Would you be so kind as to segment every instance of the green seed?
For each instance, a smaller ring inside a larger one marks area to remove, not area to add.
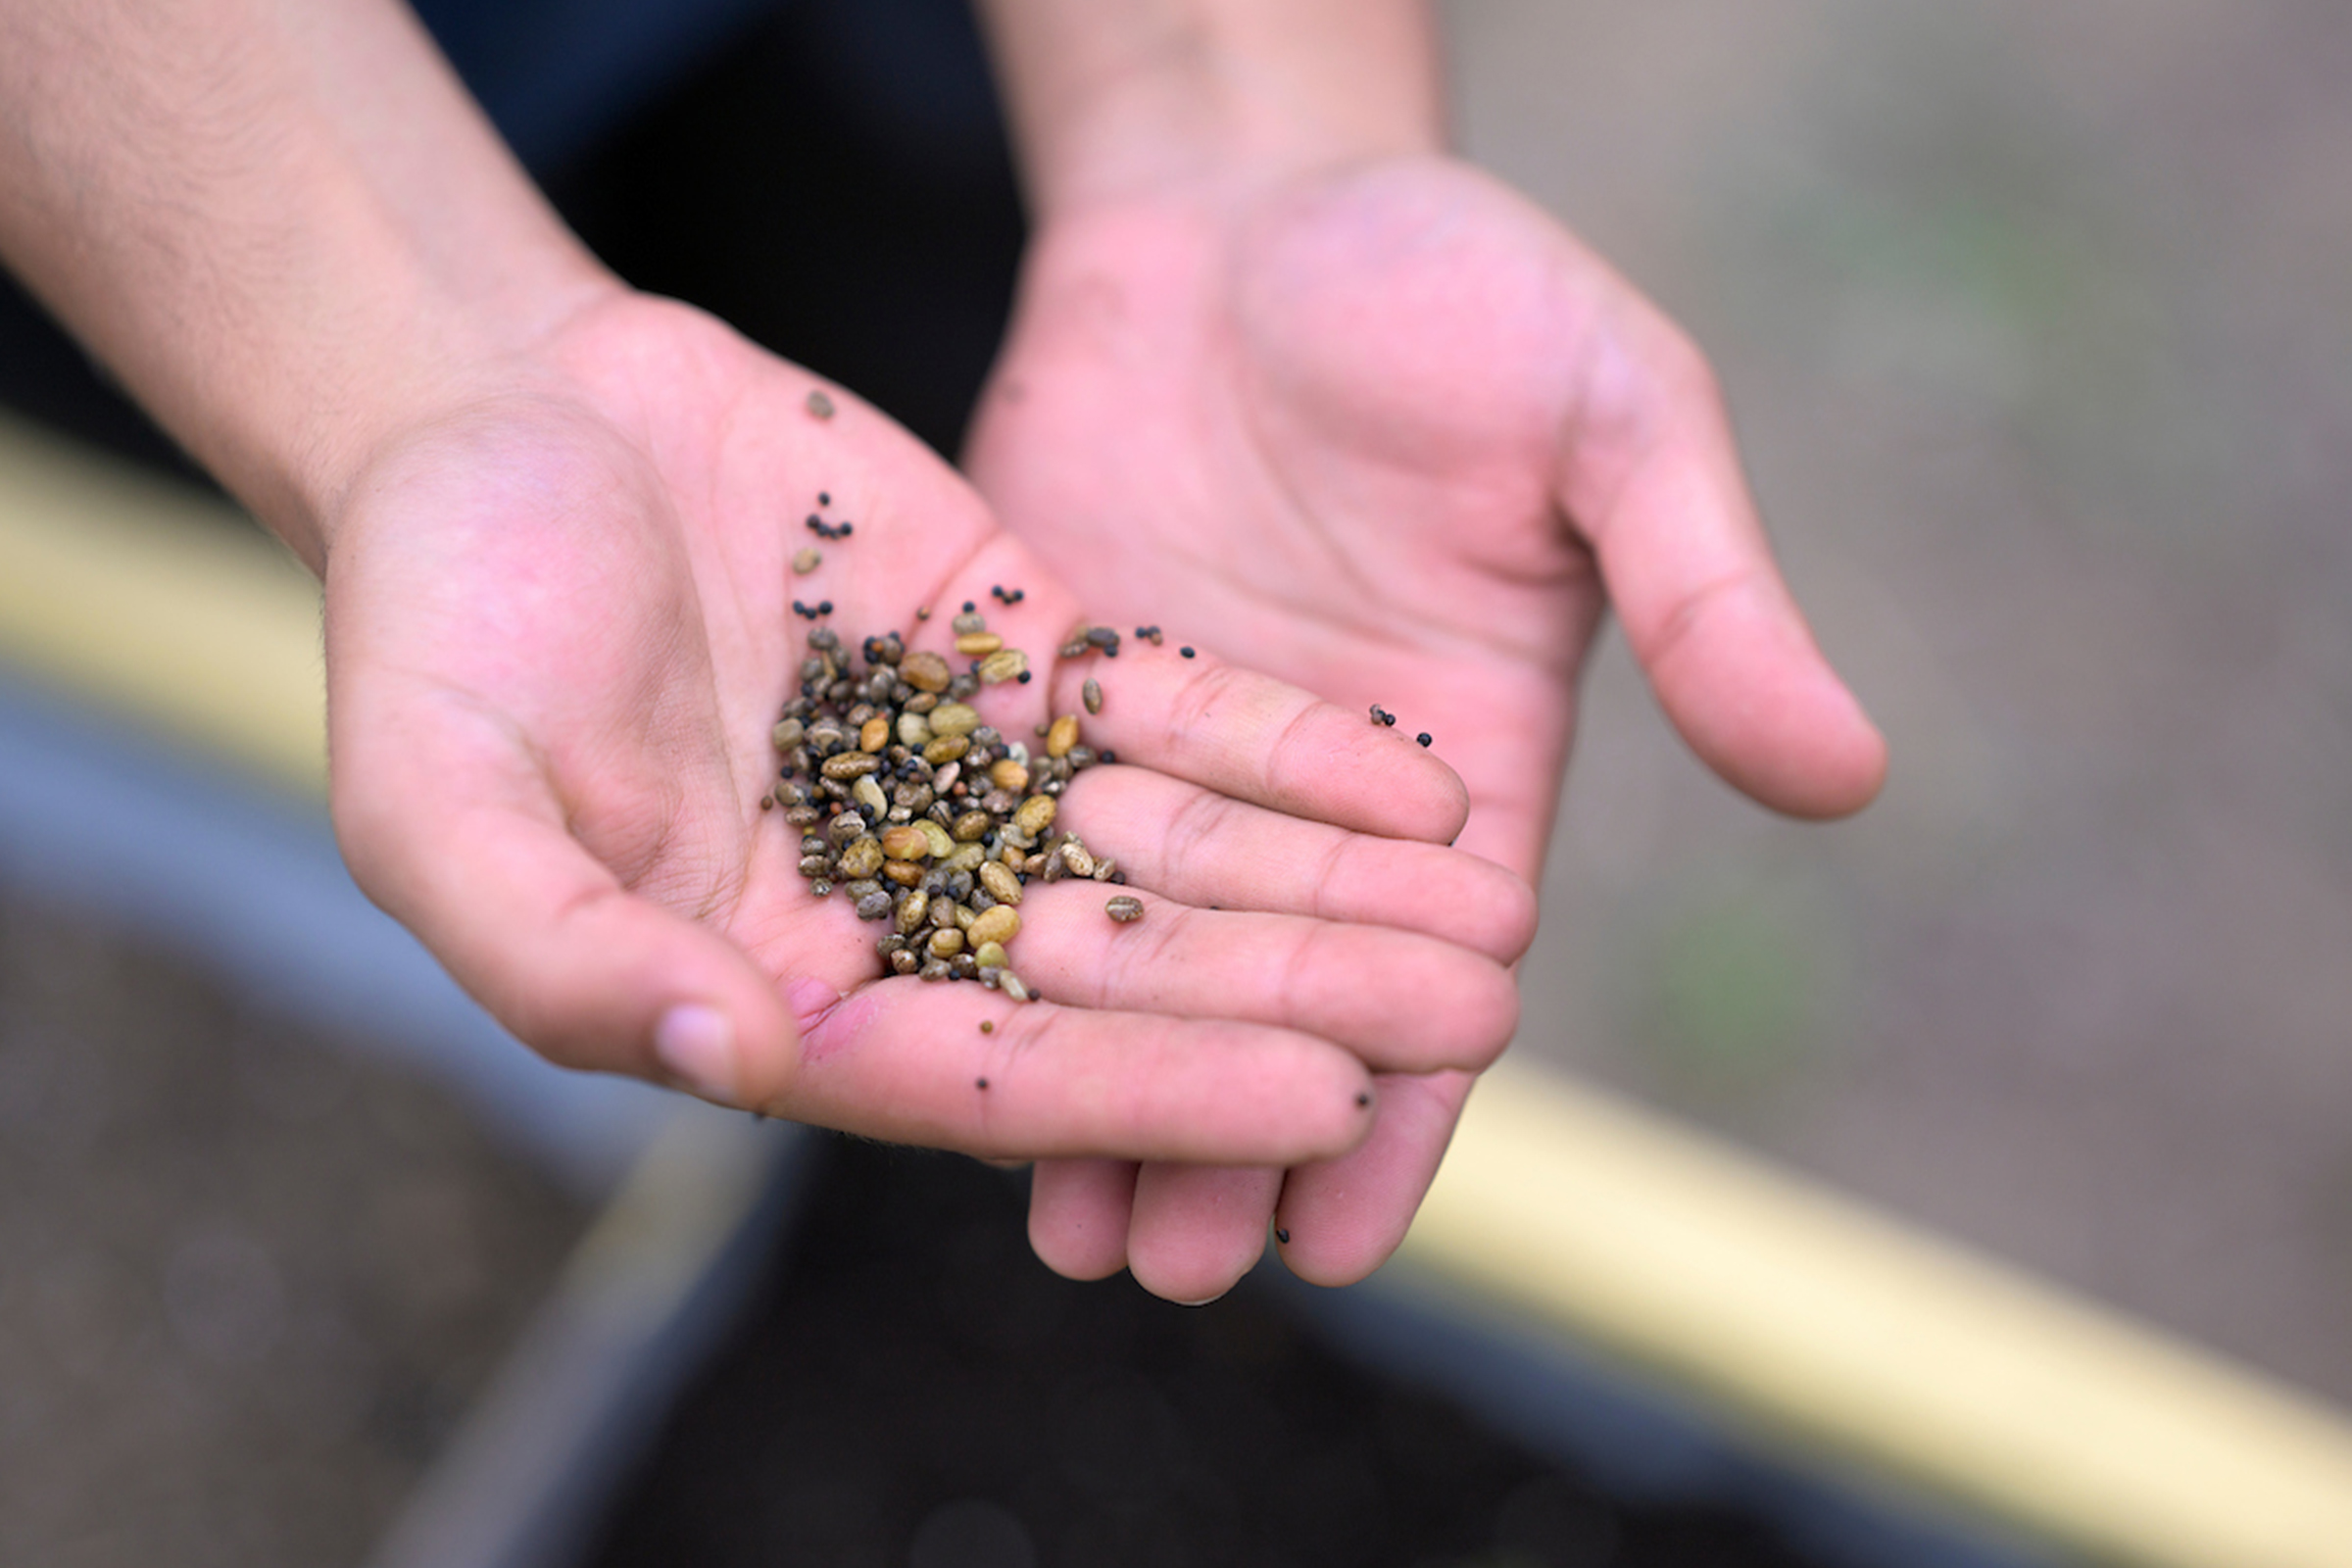
[[[960,702],[945,702],[935,709],[928,717],[934,736],[948,738],[967,737],[982,724],[980,716],[974,709]]]

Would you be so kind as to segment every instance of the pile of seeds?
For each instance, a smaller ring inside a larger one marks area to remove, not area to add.
[[[1075,877],[1122,885],[1126,879],[1109,857],[1096,858],[1075,835],[1054,830],[1059,798],[1075,774],[1107,758],[1080,742],[1078,716],[1064,713],[1046,726],[1040,756],[984,723],[968,702],[981,686],[1030,679],[1025,653],[1005,647],[968,603],[953,622],[956,653],[971,662],[960,674],[939,653],[906,651],[899,632],[865,639],[855,658],[828,625],[809,631],[797,696],[785,705],[772,737],[781,759],[780,781],[761,808],[779,808],[801,836],[800,871],[819,897],[844,892],[861,919],[890,923],[876,947],[889,971],[929,980],[975,979],[1021,1002],[1033,995],[1008,964],[1007,948],[1021,926],[1017,910],[1028,883]],[[1112,917],[1133,919],[1123,905]]]

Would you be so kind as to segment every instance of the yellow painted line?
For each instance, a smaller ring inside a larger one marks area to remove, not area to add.
[[[324,792],[323,698],[317,584],[295,560],[262,535],[234,526],[224,503],[186,486],[145,475],[16,422],[0,419],[0,657],[50,684],[208,748],[276,781]]]
[[[1448,1276],[1540,1320],[1616,1348],[1759,1422],[1918,1481],[2104,1559],[2168,1568],[2344,1568],[2352,1563],[2352,1424],[2339,1410],[1897,1222],[1663,1118],[1523,1068],[1502,1067],[1482,1084],[1398,1261]]]
[[[1762,1423],[1899,1473],[2111,1559],[2160,1568],[2352,1568],[2352,1426],[2341,1412],[1789,1176],[1704,1136],[1524,1068],[1504,1067],[1482,1086],[1399,1260],[1466,1283],[1530,1317],[1614,1348]],[[220,504],[0,420],[0,656],[84,697],[206,745],[271,778],[318,790],[324,776],[316,586],[282,551],[219,523]]]

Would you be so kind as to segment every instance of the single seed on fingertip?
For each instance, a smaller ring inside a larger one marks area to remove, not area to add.
[[[805,576],[816,570],[822,562],[821,552],[812,547],[808,547],[799,551],[793,558],[792,568],[796,574]]]
[[[1278,1244],[1287,1246],[1291,1239],[1289,1231],[1283,1228],[1277,1228],[1274,1233]]]
[[[993,1020],[982,1020],[979,1025],[980,1032],[984,1034],[992,1034],[995,1027]]]
[[[975,1080],[976,1088],[981,1091],[986,1091],[989,1087],[989,1080],[983,1076]]]
[[[1099,681],[1091,677],[1085,681],[1082,690],[1083,704],[1090,714],[1099,713],[1102,708],[1102,696]]]
[[[817,502],[820,507],[830,507],[832,502],[828,491],[818,491]]]
[[[1355,1097],[1355,1103],[1359,1108],[1368,1107],[1371,1103],[1371,1096],[1366,1092],[1359,1092]]]
[[[826,392],[821,389],[813,389],[808,393],[806,404],[808,413],[819,419],[830,419],[836,412],[834,403]]]
[[[1433,742],[1433,736],[1428,732],[1420,732],[1416,737],[1417,744],[1424,748],[1430,747]]]
[[[1182,646],[1179,650],[1181,657],[1188,660],[1196,659],[1196,650],[1190,646]]]
[[[1145,913],[1145,907],[1139,899],[1126,895],[1120,895],[1109,899],[1105,906],[1106,913],[1112,921],[1122,924],[1132,923],[1141,919]]]

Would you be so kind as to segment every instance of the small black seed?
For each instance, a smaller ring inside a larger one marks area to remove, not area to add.
[[[1181,657],[1190,660],[1196,658],[1196,653],[1195,649],[1189,646],[1184,646],[1179,649]]]
[[[1291,1240],[1288,1229],[1277,1228],[1274,1234],[1279,1244],[1287,1246]]]
[[[1417,744],[1425,748],[1431,747],[1433,740],[1432,735],[1428,732],[1420,732],[1416,737]]]
[[[989,1082],[986,1077],[976,1078],[976,1087],[978,1090],[985,1091],[989,1088]]]
[[[821,491],[817,495],[817,502],[820,507],[829,507],[831,503],[830,493]]]
[[[1022,670],[1017,678],[1019,684],[1027,684],[1031,682],[1032,676],[1032,672],[1027,670]]]
[[[961,610],[963,613],[972,613],[976,612],[976,605],[974,601],[968,600],[961,603]]]
[[[1368,1107],[1371,1103],[1371,1098],[1368,1093],[1360,1092],[1355,1096],[1355,1102],[1358,1107]]]

